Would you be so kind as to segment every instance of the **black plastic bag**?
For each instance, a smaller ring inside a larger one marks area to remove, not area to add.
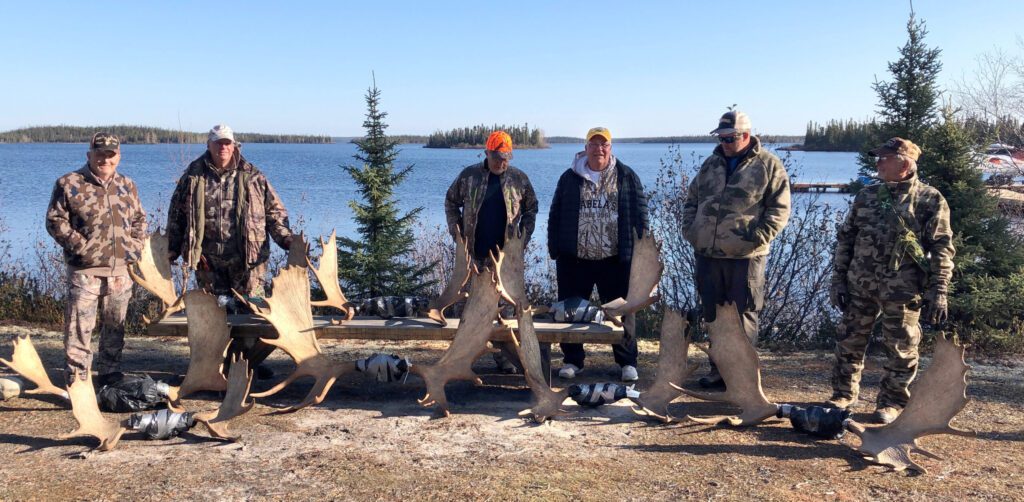
[[[168,387],[166,383],[155,381],[147,375],[125,375],[121,378],[113,381],[106,382],[97,393],[97,397],[100,409],[105,412],[121,413],[142,411],[155,409],[164,403],[164,399],[167,395]]]

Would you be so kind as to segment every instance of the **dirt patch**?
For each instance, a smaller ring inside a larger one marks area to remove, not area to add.
[[[977,437],[932,436],[920,442],[945,460],[920,459],[931,472],[917,477],[894,473],[867,463],[840,441],[817,441],[794,432],[786,422],[777,421],[741,430],[690,424],[652,425],[638,420],[625,402],[588,411],[565,405],[578,414],[538,426],[521,420],[516,413],[529,406],[530,394],[520,377],[493,374],[493,364],[485,357],[475,365],[485,384],[454,383],[447,387],[453,416],[438,420],[415,402],[423,393],[422,382],[413,376],[405,384],[377,384],[357,374],[336,384],[323,404],[289,415],[272,415],[273,407],[298,403],[311,383],[301,381],[231,423],[243,436],[240,444],[209,440],[200,432],[166,441],[150,441],[129,433],[113,452],[81,454],[96,444],[92,439],[56,440],[75,426],[72,415],[58,399],[25,397],[0,403],[0,499],[227,499],[492,499],[677,500],[681,498],[784,500],[893,500],[1020,499],[1024,489],[1024,364],[973,364],[968,392],[972,400],[954,423],[979,431]],[[816,403],[827,397],[831,353],[762,354],[766,394],[774,400],[796,403]],[[125,351],[125,369],[168,379],[186,371],[188,350],[183,339],[132,338]],[[417,362],[440,358],[445,343],[325,342],[325,351],[337,359],[354,359],[375,352],[396,352]],[[4,326],[0,330],[0,355],[7,357],[15,334],[32,331],[36,347],[55,380],[63,358],[60,333]],[[618,375],[609,350],[589,346],[588,366],[582,381],[614,381]],[[870,360],[858,418],[868,418],[880,374],[879,360]],[[677,415],[728,412],[727,406],[682,399],[671,410]],[[641,391],[650,385],[657,352],[657,343],[641,342]],[[269,361],[279,380],[290,371],[291,362],[276,353]],[[216,395],[185,401],[192,410],[217,407]]]

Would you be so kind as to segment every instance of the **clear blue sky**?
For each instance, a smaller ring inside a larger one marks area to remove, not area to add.
[[[164,2],[5,2],[0,6],[3,76],[0,80],[0,131],[31,125],[131,123],[200,131],[222,121],[243,132],[360,135],[365,106],[363,96],[375,71],[392,132],[417,134],[479,123],[531,123],[554,135],[582,136],[591,125],[606,125],[618,137],[707,133],[728,104],[737,103],[750,114],[757,132],[802,134],[807,121],[872,116],[876,100],[870,86],[875,77],[887,78],[886,65],[904,42],[908,3],[900,0],[834,1],[735,1],[727,2],[245,2],[174,1]],[[917,0],[914,9],[928,23],[930,44],[943,49],[944,85],[973,69],[975,56],[996,46],[1019,52],[1015,40],[1024,19],[1024,1],[957,1]]]

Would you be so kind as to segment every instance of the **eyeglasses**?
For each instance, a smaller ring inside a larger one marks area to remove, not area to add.
[[[611,143],[606,142],[602,143],[596,142],[588,142],[586,147],[597,149],[610,149],[611,147]]]
[[[732,144],[738,140],[743,138],[743,133],[738,133],[728,136],[719,136],[719,142],[727,144]]]
[[[502,152],[494,150],[490,150],[486,153],[496,161],[501,160],[512,160],[513,156],[512,152]]]
[[[875,161],[876,165],[880,164],[889,159],[897,157],[896,155],[884,155],[886,156],[881,156],[877,157]]]

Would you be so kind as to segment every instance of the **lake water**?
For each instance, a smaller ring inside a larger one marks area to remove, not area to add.
[[[333,227],[342,235],[354,235],[356,231],[347,202],[358,197],[354,184],[339,166],[355,164],[355,144],[341,143],[321,145],[276,144],[245,144],[243,150],[244,156],[264,172],[283,199],[290,213],[293,226],[301,226],[310,235],[327,235]],[[54,181],[60,176],[84,165],[86,148],[85,144],[0,144],[0,217],[8,229],[0,238],[13,243],[12,252],[16,257],[26,252],[37,239],[50,240],[44,229],[44,215]],[[420,221],[431,226],[444,224],[444,196],[448,186],[463,167],[482,160],[481,150],[426,149],[419,145],[401,145],[396,166],[414,165],[413,174],[395,191],[402,209],[424,207]],[[137,181],[144,208],[163,225],[168,202],[176,181],[187,164],[202,153],[206,145],[123,145],[119,171]],[[556,182],[583,144],[557,144],[547,150],[517,150],[512,164],[526,172],[532,181],[540,202],[537,233],[538,243],[544,239],[546,217]],[[790,152],[790,163],[800,182],[844,182],[856,177],[856,153],[834,152]],[[663,159],[668,157],[670,145],[615,143],[613,154],[637,171],[645,186],[653,186]],[[678,151],[687,162],[695,162],[711,153],[715,144],[682,144]],[[826,197],[841,203],[846,196],[831,195]]]

